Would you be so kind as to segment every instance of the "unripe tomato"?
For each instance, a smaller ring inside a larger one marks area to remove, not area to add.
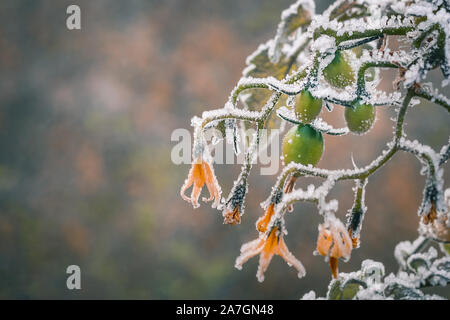
[[[322,99],[318,99],[314,98],[308,90],[305,90],[295,97],[295,108],[294,106],[295,113],[299,121],[306,124],[314,120],[320,112],[322,107]]]
[[[338,88],[344,88],[354,83],[355,81],[355,75],[353,70],[350,65],[347,58],[344,54],[337,50],[334,58],[329,65],[324,68],[323,74],[327,82],[334,86]]]
[[[299,163],[305,165],[316,165],[320,159],[322,155],[324,147],[323,137],[321,132],[316,130],[309,125],[300,124],[300,125],[292,127],[286,134],[283,139],[282,148],[283,158],[286,165],[292,162]]]
[[[354,106],[354,108],[345,108],[345,117],[347,125],[350,131],[357,134],[362,134],[368,131],[372,126],[375,121],[376,117],[376,109],[374,106],[367,104],[360,104],[358,101]]]
[[[352,48],[351,51],[355,54],[356,58],[360,59],[362,55],[364,50],[369,50],[367,51],[373,50],[373,47],[371,45],[367,44],[362,44],[362,45]]]

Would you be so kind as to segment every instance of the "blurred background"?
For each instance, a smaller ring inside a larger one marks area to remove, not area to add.
[[[49,1],[3,0],[0,5],[0,197],[0,299],[79,299],[297,299],[312,289],[323,297],[330,279],[329,267],[322,257],[313,256],[320,218],[315,207],[309,204],[296,204],[294,212],[285,217],[289,233],[285,239],[289,248],[304,264],[308,275],[302,279],[277,256],[273,259],[262,284],[256,280],[257,258],[250,260],[240,272],[234,268],[234,261],[243,243],[256,238],[255,221],[263,213],[259,205],[267,196],[276,176],[260,176],[258,167],[253,171],[245,214],[239,226],[222,225],[221,213],[203,204],[197,211],[179,197],[179,190],[189,170],[189,165],[173,165],[170,159],[172,131],[177,128],[190,129],[190,118],[205,110],[222,106],[241,75],[247,57],[263,42],[274,36],[281,12],[291,4],[291,0],[229,0],[225,1],[187,0],[148,1],[144,0]],[[340,264],[340,270],[346,272],[357,270],[365,258],[383,261],[388,273],[398,271],[393,252],[396,242],[416,239],[418,218],[416,212],[421,200],[424,177],[419,174],[420,165],[414,157],[400,153],[369,180],[366,202],[368,209],[363,225],[360,248],[354,251],[350,262]],[[326,150],[319,166],[327,168],[352,168],[352,154],[357,165],[365,165],[381,151],[392,134],[392,109],[380,108],[374,129],[367,136],[325,137]],[[407,114],[407,135],[439,149],[448,139],[448,115],[443,108],[423,102]],[[339,216],[343,219],[353,200],[352,181],[338,184],[330,196],[339,199]],[[225,195],[239,171],[238,166],[217,165],[215,169]],[[81,7],[82,31],[66,30],[66,7],[76,3]],[[66,285],[66,267],[72,264],[80,265],[82,274],[81,290],[67,290]],[[344,124],[342,107],[326,115],[336,125]],[[316,1],[317,11],[322,12],[330,1]],[[390,77],[382,86],[390,89],[394,73]],[[435,291],[448,297],[448,288]]]

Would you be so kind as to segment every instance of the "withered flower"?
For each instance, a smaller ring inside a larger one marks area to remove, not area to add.
[[[324,224],[319,225],[319,233],[317,243],[317,252],[328,259],[333,278],[337,278],[338,272],[338,259],[340,258],[349,259],[352,251],[353,243],[346,229],[340,220],[334,217],[328,217]]]
[[[198,208],[200,206],[198,200],[202,189],[205,183],[210,194],[210,198],[202,198],[202,200],[206,202],[214,200],[212,206],[214,209],[219,204],[221,196],[221,189],[219,185],[215,176],[213,166],[209,163],[204,160],[199,156],[192,165],[187,178],[184,183],[181,189],[180,193],[182,198],[192,204],[194,208]],[[193,185],[190,198],[185,195],[185,191]]]
[[[241,254],[236,260],[235,267],[240,270],[243,264],[253,257],[259,254],[260,256],[257,274],[258,281],[261,282],[264,280],[264,274],[272,258],[275,254],[279,255],[287,262],[289,266],[293,266],[297,269],[299,278],[303,277],[306,273],[304,268],[301,262],[293,256],[293,255],[288,249],[284,241],[282,232],[280,231],[280,227],[274,226],[268,233],[260,235],[257,239],[244,244],[241,248]]]
[[[271,203],[267,208],[265,214],[257,220],[256,224],[256,228],[259,232],[263,233],[266,232],[267,228],[268,225],[271,219],[275,212],[274,209],[275,204],[273,203]]]
[[[223,211],[224,223],[225,224],[232,224],[230,225],[240,224],[241,222],[240,212],[239,207],[237,204],[233,209],[234,210],[227,210],[227,209]]]

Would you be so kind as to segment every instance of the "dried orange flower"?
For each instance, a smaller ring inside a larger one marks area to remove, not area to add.
[[[204,160],[199,156],[196,161],[193,163],[188,175],[188,177],[185,181],[181,189],[180,193],[182,198],[187,201],[191,203],[196,209],[200,206],[198,202],[199,197],[202,189],[205,183],[211,196],[208,199],[204,198],[201,199],[206,202],[214,200],[212,207],[215,208],[219,204],[221,196],[221,190],[216,178],[214,172],[212,165]],[[191,197],[187,197],[184,192],[193,185],[192,190]]]
[[[240,224],[241,222],[240,212],[239,209],[239,205],[237,205],[232,209],[234,210],[224,210],[223,213],[224,220],[224,224],[232,224],[230,225]]]
[[[289,266],[293,266],[297,269],[299,278],[303,277],[306,273],[304,268],[301,262],[293,256],[293,255],[288,249],[284,241],[282,232],[279,229],[279,227],[273,227],[266,236],[266,234],[261,235],[258,239],[248,242],[241,247],[241,254],[236,260],[235,267],[240,270],[243,264],[253,257],[259,254],[260,256],[259,265],[257,273],[258,282],[264,281],[264,274],[274,254],[280,255],[288,264]]]
[[[422,218],[422,222],[425,224],[433,223],[437,217],[436,206],[434,202],[431,204],[431,208],[430,211],[426,214],[424,214]]]
[[[340,220],[334,217],[328,217],[324,224],[319,225],[319,233],[317,243],[317,252],[321,255],[326,257],[329,261],[331,271],[334,278],[337,278],[338,272],[338,259],[340,258],[349,259],[352,251],[353,243],[346,229]]]
[[[264,233],[267,229],[267,227],[271,219],[274,214],[274,203],[271,203],[268,207],[264,215],[257,220],[256,224],[256,228],[259,232]]]
[[[419,227],[419,232],[424,236],[433,239],[437,241],[446,243],[450,242],[450,231],[449,214],[443,214],[435,218],[427,223],[421,223]]]
[[[422,235],[435,240],[439,242],[450,242],[450,221],[449,219],[450,211],[447,209],[450,208],[450,191],[445,191],[445,203],[448,207],[438,210],[437,206],[436,201],[431,201],[431,207],[428,213],[424,213],[422,216],[421,223],[419,227],[419,231]]]
[[[352,245],[353,250],[354,248],[358,248],[360,244],[359,236],[355,236],[354,238],[353,233],[353,232],[351,228],[348,231],[350,239],[351,239]]]

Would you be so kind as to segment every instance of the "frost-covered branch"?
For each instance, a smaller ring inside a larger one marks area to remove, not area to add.
[[[438,94],[433,94],[426,91],[426,90],[422,88],[418,88],[414,91],[417,96],[425,99],[435,103],[443,107],[449,112],[450,112],[450,101],[448,98],[441,94],[437,93]]]
[[[419,237],[414,242],[404,241],[399,243],[395,249],[395,256],[400,266],[400,270],[395,274],[385,275],[385,269],[383,264],[369,259],[363,261],[360,270],[350,273],[341,273],[338,278],[331,281],[328,288],[326,298],[317,297],[314,291],[309,292],[303,296],[302,300],[320,300],[324,299],[335,300],[377,300],[381,299],[410,300],[442,300],[443,298],[437,295],[426,294],[420,290],[427,287],[446,286],[450,281],[450,258],[445,251],[443,257],[438,258],[438,252],[434,247],[430,247],[427,252],[425,249],[429,243],[427,239],[423,237]]]
[[[425,240],[450,241],[450,219],[444,184],[443,166],[450,156],[450,141],[437,152],[428,146],[406,138],[404,125],[409,105],[418,101],[415,96],[436,103],[450,112],[450,100],[436,90],[425,89],[424,81],[432,69],[440,68],[444,77],[442,87],[450,84],[450,10],[448,4],[439,0],[384,0],[379,2],[363,0],[338,0],[322,14],[316,14],[314,0],[298,0],[283,12],[274,38],[262,44],[247,58],[242,77],[230,94],[223,108],[203,112],[202,116],[191,119],[194,129],[193,166],[182,188],[182,196],[196,207],[202,186],[206,183],[215,207],[222,210],[225,224],[240,223],[249,189],[248,180],[260,141],[260,131],[289,123],[294,125],[283,137],[283,168],[262,207],[265,211],[256,224],[258,239],[244,245],[235,266],[239,267],[252,256],[261,253],[260,266],[257,274],[260,282],[273,254],[278,254],[299,271],[299,277],[305,274],[303,266],[287,249],[282,236],[288,233],[283,216],[298,202],[313,202],[325,221],[319,227],[316,253],[325,257],[334,278],[338,278],[338,259],[349,260],[352,249],[358,248],[362,221],[368,210],[365,204],[366,188],[370,178],[399,151],[404,151],[417,157],[422,165],[421,173],[426,176],[422,203],[419,209],[421,219],[419,230]],[[404,296],[426,298],[420,291],[421,286],[442,283],[448,274],[440,272],[441,262],[432,252],[420,253],[424,246],[418,245],[415,250],[409,250],[405,264],[410,268],[395,276],[390,275],[381,280],[384,270],[381,264],[370,262],[363,263],[362,269],[351,276],[333,280],[328,297],[334,294],[345,296],[347,286],[355,291],[352,297],[360,298],[369,297],[397,298]],[[391,139],[380,154],[366,166],[332,170],[316,167],[324,149],[323,134],[339,136],[349,134],[363,135],[371,129],[376,119],[376,111],[382,106],[387,106],[396,111],[394,131]],[[222,199],[219,185],[214,173],[204,132],[207,128],[225,126],[231,130],[236,151],[238,125],[244,128],[255,127],[256,131],[244,153],[244,164],[227,197]],[[327,198],[331,190],[344,180],[354,180],[354,204],[347,212],[346,226],[334,215],[338,209],[338,200]],[[332,104],[345,107],[346,128],[335,128],[319,117],[323,104],[332,113]],[[318,186],[310,185],[305,189],[295,188],[296,181],[305,177],[316,177],[324,180]],[[378,90],[382,79],[392,83],[395,92],[389,93]],[[396,68],[396,78],[389,79],[379,71],[384,68]],[[425,269],[411,267],[418,258],[428,261]],[[403,46],[390,46],[389,41],[393,35]],[[184,192],[192,184],[193,188],[191,198],[185,197]],[[405,272],[413,272],[407,276],[414,280],[412,285],[405,277]],[[376,281],[368,272],[379,274]]]

